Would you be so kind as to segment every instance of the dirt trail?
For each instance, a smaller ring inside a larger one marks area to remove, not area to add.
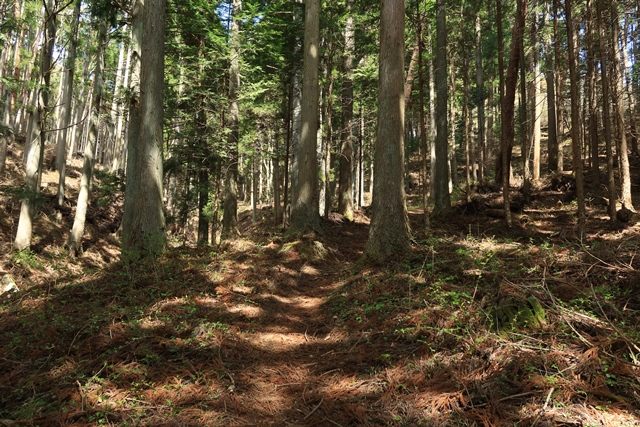
[[[325,261],[306,262],[294,253],[284,254],[274,249],[266,249],[253,266],[251,275],[245,279],[247,283],[256,283],[269,270],[267,282],[257,287],[254,295],[244,296],[231,293],[224,299],[232,311],[241,314],[232,323],[237,334],[222,344],[220,356],[228,375],[233,392],[223,398],[221,405],[229,410],[229,421],[241,423],[266,423],[306,425],[338,425],[361,424],[371,420],[366,414],[375,408],[371,399],[367,404],[360,396],[364,388],[374,395],[377,387],[366,380],[356,380],[375,369],[377,355],[366,352],[364,336],[354,337],[336,324],[338,317],[333,315],[329,300],[354,274],[348,269],[361,255],[368,231],[367,224],[358,223],[346,225],[328,224],[323,241],[331,252]]]

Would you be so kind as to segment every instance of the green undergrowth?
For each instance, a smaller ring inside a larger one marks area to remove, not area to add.
[[[509,380],[505,389],[514,392],[553,389],[552,394],[557,405],[598,400],[603,407],[611,405],[635,406],[634,394],[640,391],[634,371],[626,368],[638,363],[640,336],[637,332],[639,322],[637,289],[640,283],[628,286],[637,274],[633,268],[621,266],[610,253],[607,259],[599,251],[610,251],[610,246],[595,242],[590,247],[561,243],[505,240],[493,237],[484,238],[434,237],[422,241],[417,256],[395,270],[370,274],[331,295],[329,308],[345,330],[385,334],[389,350],[396,345],[423,360],[431,360],[436,354],[451,360],[463,359],[466,366],[486,365],[488,356],[504,353],[513,363],[500,368]],[[482,402],[481,391],[469,390],[470,399]],[[386,350],[387,359],[402,359],[401,355]],[[500,390],[500,379],[495,379],[490,386]],[[588,279],[584,277],[584,265],[590,269]]]

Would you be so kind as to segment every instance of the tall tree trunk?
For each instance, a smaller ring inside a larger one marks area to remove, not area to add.
[[[209,241],[209,216],[206,211],[209,204],[210,188],[210,176],[209,171],[211,167],[210,155],[205,151],[203,160],[199,160],[198,169],[198,221],[197,244],[201,246],[207,245]],[[205,95],[203,94],[198,106],[199,110],[196,117],[196,125],[198,132],[198,142],[201,147],[207,147],[207,113],[205,107]],[[204,71],[201,65],[200,72]]]
[[[435,144],[435,172],[433,176],[434,182],[434,213],[441,214],[449,210],[451,206],[449,189],[448,140],[449,125],[447,114],[448,95],[447,60],[447,38],[446,5],[445,0],[438,0],[436,18],[436,40],[435,73],[434,78],[436,89],[436,107],[435,111],[437,132]]]
[[[353,106],[354,102],[353,97],[353,67],[355,44],[354,22],[352,12],[352,4],[353,0],[347,0],[347,19],[344,31],[345,44],[344,51],[344,64],[343,69],[344,77],[342,93],[342,110],[343,120],[342,143],[340,161],[339,202],[339,213],[343,215],[346,220],[353,221],[353,177],[352,173],[353,167]]]
[[[629,18],[626,27],[631,39],[630,44],[630,50],[632,67],[630,68],[627,84],[627,100],[628,98],[631,132],[631,144],[633,152],[636,156],[640,156],[640,25],[636,23],[640,22],[640,5],[638,5],[631,18]],[[635,23],[635,27],[631,26]]]
[[[294,75],[295,71],[292,70],[288,86],[286,104],[283,108],[284,112],[285,144],[284,173],[283,193],[283,207],[282,224],[284,228],[287,218],[287,210],[289,202],[289,189],[290,173],[289,169],[290,163],[290,159],[291,145],[293,133],[293,126],[292,116],[293,112],[294,82]]]
[[[198,174],[198,188],[199,192],[198,197],[198,229],[197,242],[199,246],[204,246],[208,244],[209,240],[209,218],[206,212],[206,208],[209,203],[209,165],[205,164],[200,167]]]
[[[228,142],[230,152],[229,161],[226,167],[225,182],[225,192],[223,214],[223,228],[222,233],[223,239],[225,239],[238,234],[237,224],[238,182],[239,159],[238,155],[239,133],[239,110],[238,101],[240,85],[240,14],[242,7],[242,0],[232,0],[233,15],[230,33],[231,43],[231,53],[230,51],[231,62],[229,70],[229,94],[230,106],[228,119],[230,131]]]
[[[0,178],[3,175],[6,168],[6,160],[9,140],[13,136],[8,134],[4,135],[0,129]]]
[[[524,37],[523,35],[521,47],[521,58],[519,70],[520,72],[520,86],[519,119],[519,124],[521,147],[521,152],[524,184],[527,185],[530,179],[529,160],[528,133],[528,127],[527,96],[527,65],[526,56],[524,48]]]
[[[116,151],[116,155],[115,155],[111,165],[111,172],[116,173],[122,166],[126,149],[124,126],[128,112],[124,108],[124,103],[122,98],[117,104],[117,107],[114,142]],[[131,43],[128,43],[127,52],[124,70],[124,74],[121,87],[120,95],[123,96],[128,88],[131,66],[130,67],[132,54]]]
[[[365,129],[364,109],[361,104],[359,114],[359,127],[358,158],[358,173],[357,206],[358,208],[362,208],[364,205],[364,169],[365,165],[364,160]]]
[[[559,145],[558,140],[558,124],[557,107],[556,84],[556,72],[555,53],[553,47],[556,41],[552,39],[551,43],[546,46],[546,64],[545,75],[547,91],[548,132],[547,148],[548,154],[547,170],[551,172],[558,172],[559,169],[558,158]],[[554,15],[554,27],[557,26],[557,19]]]
[[[63,98],[61,106],[62,129],[59,135],[56,148],[56,154],[57,168],[59,175],[57,194],[58,205],[60,206],[64,203],[65,193],[66,166],[67,156],[66,150],[68,142],[69,129],[71,125],[72,113],[72,103],[74,83],[74,74],[78,41],[78,32],[81,4],[82,0],[75,0],[75,4],[72,19],[71,41],[65,66],[65,74],[64,78],[65,86],[63,90]]]
[[[43,31],[42,46],[40,58],[39,87],[37,91],[37,107],[34,111],[32,119],[35,128],[33,133],[35,137],[31,140],[29,134],[30,143],[27,148],[25,186],[25,195],[21,201],[21,208],[14,246],[18,250],[24,250],[30,248],[32,236],[32,225],[36,207],[36,200],[39,194],[39,185],[42,168],[42,160],[44,148],[48,137],[46,127],[51,111],[49,104],[49,92],[51,85],[51,74],[53,54],[55,43],[57,27],[57,18],[54,0],[48,0],[43,22]]]
[[[565,108],[564,101],[564,80],[563,76],[562,51],[559,29],[560,0],[553,0],[554,30],[554,45],[555,78],[556,100],[557,136],[557,151],[553,153],[557,160],[557,171],[560,172],[564,170],[564,154],[563,145],[565,132],[564,127]]]
[[[119,152],[119,139],[117,135],[117,121],[119,120],[122,90],[126,72],[125,69],[125,62],[127,59],[127,49],[125,40],[121,40],[119,44],[119,49],[117,67],[114,82],[114,90],[111,102],[110,112],[111,116],[111,121],[107,132],[109,135],[104,139],[106,148],[105,157],[103,163],[113,169],[115,164],[117,164],[117,160]]]
[[[623,25],[622,30],[618,23],[618,32],[620,33],[621,45],[619,49],[620,53],[620,66],[621,100],[626,97],[627,101],[625,111],[625,117],[629,116],[625,120],[629,127],[629,132],[630,140],[628,140],[629,147],[632,153],[636,155],[640,154],[639,151],[637,136],[636,119],[633,115],[633,100],[630,87],[631,75],[627,75],[627,66],[631,61],[629,49],[629,38],[630,32],[629,15],[626,15],[623,21]]]
[[[503,13],[502,4],[503,0],[496,0],[496,16],[497,38],[498,60],[499,92],[499,105],[502,106],[505,94],[505,77],[504,54]],[[497,184],[502,184],[503,180],[502,158],[504,157],[503,148],[503,144],[501,143],[496,161],[495,174]],[[504,127],[503,122],[499,126]]]
[[[576,180],[576,191],[578,206],[578,226],[580,238],[583,236],[585,227],[586,217],[582,153],[581,119],[580,115],[579,80],[577,57],[577,43],[575,35],[575,28],[573,20],[573,15],[572,0],[565,0],[565,17],[567,29],[568,55],[571,95],[571,127],[574,175]]]
[[[470,81],[469,74],[469,65],[468,60],[464,56],[462,65],[463,67],[463,109],[462,113],[463,125],[463,139],[465,154],[465,180],[467,199],[470,202],[470,191],[472,183],[472,162],[471,160],[470,133],[471,122],[469,105],[470,101],[469,92]]]
[[[403,256],[410,248],[410,232],[405,202],[404,183],[404,98],[403,84],[404,64],[404,19],[405,13],[404,0],[382,0],[380,39],[378,109],[378,131],[375,154],[375,176],[373,202],[373,217],[366,249],[366,256],[373,261],[379,263]],[[446,154],[442,159],[446,161]]]
[[[623,77],[620,72],[620,57],[618,41],[619,31],[619,25],[617,7],[617,0],[611,0],[610,7],[610,22],[612,31],[610,56],[611,80],[611,93],[614,109],[614,115],[616,120],[618,132],[618,148],[620,160],[621,196],[623,206],[630,210],[635,211],[632,198],[631,189],[631,179],[629,157],[624,108],[621,91],[624,86],[622,81]]]
[[[38,72],[40,64],[42,60],[41,56],[44,31],[36,31],[36,35],[33,38],[33,42],[30,49],[33,66],[28,65],[24,67],[23,75],[21,79],[23,83],[20,88],[21,94],[21,106],[18,112],[15,116],[13,128],[17,130],[17,133],[29,136],[29,132],[24,133],[32,122],[32,114],[28,111],[37,109],[37,97],[38,89],[33,87],[36,86],[40,77]],[[29,138],[26,143],[30,143]]]
[[[272,159],[273,169],[273,184],[274,217],[275,225],[277,226],[282,223],[281,213],[282,215],[281,204],[281,186],[280,163],[280,136],[276,133],[274,136],[274,147]]]
[[[596,6],[597,12],[599,48],[601,64],[600,68],[601,72],[602,102],[602,110],[604,129],[604,137],[606,146],[607,166],[607,186],[609,199],[608,202],[608,213],[611,220],[615,220],[616,216],[616,205],[617,201],[614,168],[614,156],[612,144],[613,138],[612,122],[610,109],[611,96],[610,91],[611,83],[609,77],[609,69],[608,52],[606,44],[606,37],[605,23],[602,16],[602,10],[604,7],[600,1]]]
[[[419,110],[420,132],[420,145],[422,153],[422,168],[421,172],[423,185],[422,186],[422,203],[425,227],[429,226],[428,197],[429,193],[427,184],[428,178],[428,145],[426,119],[425,104],[425,95],[424,58],[423,17],[420,10],[420,3],[417,3],[417,30],[418,46],[419,50],[418,59],[419,97]],[[362,130],[364,133],[364,121],[363,119]]]
[[[497,115],[495,97],[495,88],[491,82],[487,88],[486,104],[488,109],[486,116],[486,137],[485,152],[484,156],[486,165],[485,170],[486,172],[490,159],[489,152],[499,151],[499,147],[496,147],[496,135],[495,124]],[[485,185],[487,180],[485,178]]]
[[[334,83],[332,54],[327,54],[327,61],[326,86],[325,93],[326,101],[324,105],[325,111],[325,121],[324,125],[326,130],[324,134],[324,148],[322,160],[323,164],[323,184],[325,188],[324,193],[325,198],[324,205],[325,208],[322,214],[325,218],[328,218],[332,207],[331,174],[333,131],[333,115],[334,111],[333,104],[333,91]]]
[[[505,92],[501,108],[501,120],[502,128],[501,133],[502,159],[502,180],[504,204],[504,212],[507,226],[511,227],[512,223],[510,204],[510,171],[513,145],[515,134],[515,100],[519,66],[521,61],[522,45],[525,23],[527,7],[527,0],[517,0],[517,6],[512,35],[509,64],[505,78]]]
[[[302,132],[302,81],[303,77],[300,71],[296,70],[293,76],[292,120],[291,129],[290,152],[290,183],[290,201],[288,214],[290,219],[292,209],[297,197],[300,163],[299,154]]]
[[[319,171],[319,216],[324,217],[326,210],[326,205],[328,186],[326,179],[327,175],[327,168],[329,167],[325,161],[327,152],[329,149],[325,136],[326,123],[328,111],[327,105],[328,101],[327,96],[328,83],[321,87],[320,98],[320,117],[318,133],[318,157],[320,170]],[[328,79],[329,68],[331,60],[325,54],[325,59],[322,63],[322,69],[323,81],[326,83]],[[326,42],[328,51],[331,47],[330,42]]]
[[[260,198],[259,189],[260,174],[259,171],[259,158],[258,154],[257,141],[254,145],[254,151],[251,156],[250,163],[250,174],[251,180],[250,197],[252,212],[252,221],[253,223],[257,222],[257,210]]]
[[[529,64],[530,71],[533,75],[529,89],[529,107],[531,118],[530,122],[529,145],[533,154],[532,169],[532,177],[534,181],[540,180],[541,164],[541,117],[542,113],[541,84],[540,59],[539,56],[539,39],[538,34],[543,28],[544,24],[538,22],[538,14],[537,10],[532,14],[531,37],[531,43],[532,47],[530,55]]]
[[[411,96],[413,89],[413,83],[415,79],[415,72],[418,65],[420,49],[417,39],[412,51],[412,55],[406,75],[404,87],[405,107],[406,111],[410,106],[411,100]]]
[[[319,51],[320,33],[319,29],[320,13],[320,0],[305,0],[305,29],[304,52],[303,83],[301,119],[301,138],[298,150],[298,173],[297,186],[292,204],[291,221],[291,228],[296,232],[302,232],[310,229],[314,230],[319,229],[318,200],[318,186],[317,139],[319,104]]]
[[[456,86],[457,78],[456,74],[457,70],[454,61],[454,56],[452,54],[448,56],[448,75],[449,79],[448,98],[448,112],[449,116],[448,121],[448,161],[449,174],[448,190],[450,195],[454,188],[458,186],[459,182],[458,172],[457,157],[456,114],[457,116],[455,96],[449,96],[456,93]]]
[[[17,27],[16,30],[16,40],[13,46],[13,58],[11,72],[15,81],[20,81],[21,61],[21,55],[22,45],[24,38],[25,25],[21,22],[25,11],[26,0],[16,1],[14,5],[14,16]],[[16,105],[19,94],[19,89],[16,88],[8,94],[7,104],[5,114],[5,124],[13,129],[15,134],[17,131],[15,117],[17,117],[17,105]],[[14,114],[14,118],[10,117]],[[4,66],[0,68],[4,69]],[[6,51],[8,54],[8,49]]]
[[[485,119],[485,95],[484,78],[483,61],[482,38],[482,24],[479,10],[476,19],[476,94],[478,106],[478,156],[477,156],[479,165],[478,172],[478,180],[481,185],[485,183],[485,164],[487,151],[486,150],[486,132]]]
[[[142,9],[142,17],[135,16],[140,12],[140,0],[136,0],[136,11],[134,10],[134,33],[138,33],[134,38],[136,62],[140,62],[140,73],[139,92],[133,92],[131,99],[127,168],[127,183],[123,221],[123,254],[126,260],[157,257],[164,250],[165,236],[165,224],[163,208],[162,171],[163,163],[162,159],[163,137],[162,132],[164,77],[164,53],[166,0],[146,0]],[[135,22],[141,18],[143,22]]]
[[[591,171],[595,179],[595,185],[599,186],[600,182],[599,142],[598,129],[598,114],[596,98],[597,89],[596,68],[596,49],[594,36],[595,21],[593,14],[593,0],[587,0],[587,28],[586,33],[587,55],[586,94],[588,106],[589,121],[588,125],[589,133],[589,142],[591,157]]]
[[[93,177],[94,157],[98,136],[100,119],[103,83],[104,57],[107,41],[107,26],[106,22],[99,22],[99,27],[97,41],[96,67],[94,73],[94,86],[91,104],[91,112],[89,139],[84,149],[84,157],[82,173],[74,220],[72,228],[67,243],[72,257],[78,256],[82,249],[82,237],[84,233],[86,217],[89,202],[91,182]]]

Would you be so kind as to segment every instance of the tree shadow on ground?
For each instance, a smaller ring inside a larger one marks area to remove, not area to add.
[[[173,249],[158,262],[131,271],[119,263],[85,276],[72,276],[30,290],[0,305],[0,417],[34,425],[111,424],[136,425],[485,425],[508,421],[558,423],[566,413],[558,414],[556,406],[541,411],[548,390],[555,387],[549,378],[564,382],[563,370],[574,365],[573,352],[552,346],[553,331],[526,332],[530,336],[513,341],[487,330],[483,296],[488,295],[494,282],[479,286],[480,292],[473,294],[477,279],[470,280],[463,272],[476,264],[476,248],[458,240],[445,241],[435,249],[442,252],[443,262],[429,265],[427,245],[403,265],[385,269],[353,267],[361,255],[368,231],[366,222],[326,224],[322,241],[331,256],[317,260],[309,259],[273,236],[249,238],[231,243],[223,254],[208,249]],[[634,405],[595,394],[601,381],[601,359],[594,356],[583,363],[594,368],[579,371],[585,386],[560,400],[574,406],[599,402],[628,417]],[[514,257],[510,248],[494,250],[496,259]],[[575,384],[555,384],[557,391],[565,391]]]

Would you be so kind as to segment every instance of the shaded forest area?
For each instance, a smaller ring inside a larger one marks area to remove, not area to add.
[[[640,4],[631,0],[295,0],[0,0],[0,425],[162,425],[635,426],[640,424],[640,216],[636,211],[640,188]]]

